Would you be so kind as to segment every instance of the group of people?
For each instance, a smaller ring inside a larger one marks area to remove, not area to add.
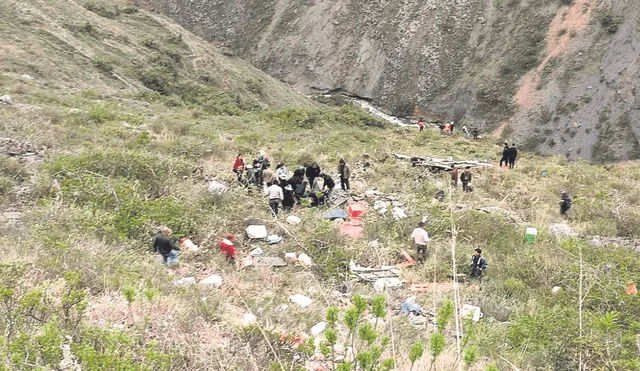
[[[450,136],[454,134],[455,126],[456,128],[454,120],[449,122],[442,122],[438,123],[441,134]],[[468,125],[464,124],[461,129],[467,139],[470,139],[472,135],[474,140],[479,140],[479,131],[476,127],[469,131]],[[420,118],[417,123],[420,132],[424,131],[425,125],[424,118]]]
[[[258,187],[263,187],[264,193],[268,198],[271,211],[277,216],[280,206],[285,211],[291,211],[295,204],[301,204],[303,199],[310,199],[310,206],[323,206],[331,197],[332,192],[336,185],[335,181],[328,172],[322,170],[316,162],[302,165],[292,172],[289,171],[284,163],[278,163],[274,172],[265,151],[261,150],[259,155],[250,166],[245,165],[242,154],[238,154],[233,166],[233,170],[240,182],[247,178],[247,186],[252,184]],[[344,159],[340,159],[337,167],[341,188],[347,193],[350,189],[351,168]]]
[[[429,237],[428,232],[424,229],[425,225],[425,221],[420,221],[417,226],[412,232],[411,237],[413,240],[415,245],[417,256],[416,262],[422,265],[427,258],[427,251],[428,245],[431,240]],[[488,268],[488,262],[482,256],[482,249],[476,248],[471,258],[470,272],[471,278],[480,279],[483,273]]]
[[[515,142],[510,148],[508,142],[504,142],[504,146],[502,154],[502,157],[500,161],[500,167],[503,167],[503,163],[511,169],[514,168],[518,153]]]
[[[458,168],[453,168],[451,175],[451,182],[453,187],[456,188],[459,180],[462,184],[462,188],[463,192],[473,192],[472,179],[472,174],[469,166],[466,166],[465,170],[460,174]]]

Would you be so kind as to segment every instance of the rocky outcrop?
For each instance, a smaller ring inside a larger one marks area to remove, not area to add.
[[[498,132],[522,148],[563,155],[573,159],[615,160],[640,157],[638,114],[635,83],[640,76],[637,20],[640,8],[632,2],[601,2],[597,0],[412,0],[390,1],[325,0],[307,1],[281,0],[147,0],[147,5],[159,8],[189,28],[228,47],[240,56],[305,93],[342,92],[369,99],[397,116],[410,115],[418,105],[425,115],[456,120],[470,126]]]

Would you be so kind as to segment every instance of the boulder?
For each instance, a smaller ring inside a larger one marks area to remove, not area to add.
[[[13,102],[11,97],[7,95],[2,95],[4,96],[0,96],[0,104],[2,104],[11,105]]]
[[[218,181],[215,180],[211,180],[208,186],[208,192],[212,194],[219,195],[226,193],[228,191],[228,187],[224,184]]]
[[[552,235],[557,238],[568,238],[577,236],[577,234],[572,228],[565,224],[551,224],[548,228],[548,232]]]

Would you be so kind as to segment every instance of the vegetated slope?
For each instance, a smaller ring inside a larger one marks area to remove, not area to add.
[[[389,370],[392,358],[398,370],[423,369],[435,363],[440,370],[463,362],[471,369],[507,369],[512,363],[521,369],[576,369],[581,359],[586,368],[639,369],[638,325],[640,318],[639,298],[625,293],[626,284],[640,275],[634,237],[640,234],[640,167],[634,162],[602,167],[522,152],[516,170],[487,169],[474,171],[475,193],[450,192],[447,173],[432,173],[393,159],[392,152],[490,161],[499,155],[498,137],[475,143],[457,135],[442,138],[434,128],[420,132],[386,125],[339,99],[326,100],[327,106],[311,102],[235,58],[231,58],[162,17],[123,5],[31,0],[0,4],[3,57],[0,61],[0,96],[10,95],[13,104],[0,103],[0,244],[5,247],[0,258],[0,369],[123,370],[230,370],[313,369],[331,366],[336,355],[327,344],[332,338],[345,349],[355,345],[359,367],[378,360],[373,369]],[[336,178],[334,167],[342,156],[353,166],[352,188],[357,196],[374,187],[400,201],[409,218],[396,221],[371,209],[364,218],[364,238],[347,239],[314,208],[296,210],[303,224],[291,225],[272,219],[262,192],[237,186],[229,167],[238,151],[251,160],[259,148],[292,167],[315,160]],[[416,294],[405,287],[376,295],[371,286],[349,278],[348,261],[368,266],[402,263],[401,249],[412,251],[411,230],[426,213],[429,217],[430,257],[424,266],[404,269],[401,276],[407,283],[439,281],[437,292]],[[473,248],[482,247],[491,266],[481,283],[460,285],[460,302],[480,305],[485,317],[478,323],[464,322],[463,358],[457,359],[452,304],[452,225],[458,230],[455,247],[457,270],[464,271]],[[316,264],[310,267],[294,264],[278,269],[242,268],[226,263],[217,244],[230,233],[238,235],[238,261],[259,246],[270,256],[283,256],[286,251],[306,252]],[[156,225],[170,225],[176,237],[189,237],[202,248],[197,252],[183,251],[178,265],[166,269],[148,249]],[[567,189],[575,201],[568,226],[583,238],[552,237],[546,227],[562,221],[557,210],[558,190]],[[271,232],[285,237],[275,247],[243,238],[249,220],[263,221]],[[427,315],[422,322],[399,314],[402,303],[411,295],[426,312],[438,311],[439,321]],[[214,273],[225,278],[221,287],[176,285],[181,278],[194,277],[200,282]],[[326,317],[329,329],[298,347],[294,340]],[[219,196],[206,192],[210,178],[227,183],[230,191]],[[540,228],[536,245],[527,245],[522,236],[527,226]],[[309,295],[314,302],[304,309],[287,300],[293,294]],[[444,204],[431,199],[439,189],[451,197]],[[426,348],[421,356],[417,342],[421,340]],[[591,245],[596,234],[601,245]]]
[[[245,0],[232,2],[201,0],[136,0],[161,9],[187,27],[212,40],[219,41],[270,74],[281,78],[303,92],[342,92],[368,98],[399,116],[410,116],[417,105],[434,117],[450,119],[489,131],[498,128],[503,135],[529,149],[552,154],[603,161],[639,158],[639,134],[636,92],[640,7],[637,3],[590,0],[475,0],[453,1],[414,0],[404,1],[335,1]]]

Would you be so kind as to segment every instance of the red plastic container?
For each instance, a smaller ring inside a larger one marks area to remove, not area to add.
[[[367,209],[366,205],[362,203],[353,203],[348,206],[347,211],[348,215],[352,218],[359,218],[363,217]]]

